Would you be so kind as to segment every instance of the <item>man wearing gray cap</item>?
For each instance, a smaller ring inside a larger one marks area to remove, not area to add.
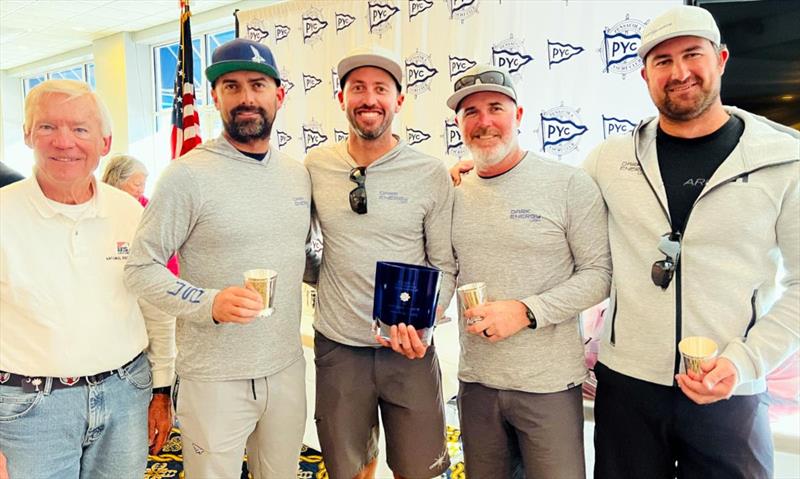
[[[385,428],[388,464],[396,477],[427,478],[441,475],[448,467],[440,372],[434,345],[427,347],[411,326],[393,326],[392,341],[378,344],[371,330],[376,261],[389,261],[432,266],[444,271],[439,302],[445,308],[453,293],[455,267],[450,240],[453,191],[444,162],[414,150],[391,131],[392,121],[404,102],[400,89],[403,69],[391,53],[376,47],[356,50],[337,64],[342,89],[338,97],[349,123],[349,137],[335,146],[313,149],[304,160],[312,179],[314,208],[325,241],[319,280],[315,326],[316,382],[316,423],[328,474],[333,479],[374,478],[378,451],[378,411]]]
[[[457,78],[447,103],[455,112],[461,136],[472,155],[477,174],[466,176],[455,194],[452,239],[458,265],[458,285],[485,282],[489,302],[466,309],[460,319],[459,410],[467,476],[471,479],[509,478],[520,465],[528,478],[585,478],[581,384],[587,376],[577,318],[581,312],[607,297],[611,277],[605,206],[597,186],[583,170],[543,158],[519,148],[517,133],[523,114],[509,73],[490,65],[476,65]],[[508,246],[501,248],[486,236],[488,232]]]
[[[305,424],[305,367],[300,339],[301,287],[305,265],[305,247],[310,218],[310,180],[305,168],[270,145],[271,128],[285,95],[274,57],[267,46],[245,39],[236,39],[216,48],[206,74],[225,129],[220,137],[195,148],[165,169],[139,227],[125,271],[128,286],[177,318],[177,384],[173,393],[177,418],[182,429],[184,464],[187,478],[239,478],[243,451],[247,449],[249,470],[255,478],[294,478]],[[260,313],[265,306],[259,293],[241,286],[244,270],[268,268],[277,272],[279,282],[272,315],[266,319]],[[164,265],[176,251],[181,256],[181,277],[177,280]]]
[[[614,270],[610,305],[596,371],[598,383],[595,411],[596,478],[634,478],[711,477],[772,478],[773,450],[767,414],[765,376],[798,348],[800,287],[800,136],[797,132],[721,102],[720,83],[730,53],[720,42],[720,33],[712,15],[699,7],[679,6],[652,20],[644,30],[638,53],[645,62],[641,73],[660,115],[642,122],[631,136],[610,138],[589,155],[584,168],[596,179],[608,207],[609,236]],[[699,336],[715,341],[719,355],[704,361],[700,371],[685,373],[678,346],[682,339]]]

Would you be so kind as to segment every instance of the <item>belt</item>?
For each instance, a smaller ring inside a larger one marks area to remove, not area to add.
[[[119,373],[120,370],[128,367],[140,358],[145,353],[139,353],[137,356],[117,369],[103,372],[93,375],[77,377],[60,377],[26,376],[8,372],[0,371],[0,385],[14,386],[23,388],[23,392],[29,393],[38,392],[44,390],[49,379],[51,390],[98,384],[102,382],[109,377]]]

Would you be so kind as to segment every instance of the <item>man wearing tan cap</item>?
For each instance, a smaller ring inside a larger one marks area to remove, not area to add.
[[[349,123],[349,137],[338,144],[312,150],[304,160],[311,177],[314,208],[325,241],[319,281],[315,322],[316,386],[316,423],[328,474],[333,479],[374,478],[379,440],[378,412],[385,427],[387,463],[397,477],[429,478],[441,475],[450,466],[446,446],[440,371],[434,346],[426,347],[411,326],[393,327],[392,341],[378,344],[371,330],[376,261],[391,261],[436,267],[444,271],[439,303],[445,308],[453,293],[455,267],[450,240],[453,190],[444,162],[414,150],[391,131],[392,121],[403,105],[401,66],[391,53],[376,47],[356,50],[337,64],[342,89],[338,97]]]
[[[596,478],[629,478],[716,477],[765,478],[773,476],[773,450],[767,413],[765,376],[798,348],[800,289],[800,136],[797,132],[721,102],[720,83],[730,53],[720,42],[720,34],[712,15],[699,7],[679,6],[652,20],[645,28],[638,53],[645,62],[641,73],[660,115],[642,122],[631,136],[610,138],[589,155],[584,168],[596,179],[608,207],[609,236],[614,270],[610,304],[596,371],[598,383],[595,411]],[[704,362],[701,373],[686,373],[677,345],[683,338],[701,336],[715,341],[719,355]]]
[[[583,170],[542,158],[519,147],[517,133],[523,115],[510,74],[492,65],[476,65],[457,78],[447,104],[457,113],[456,120],[475,164],[476,174],[467,176],[456,190],[453,217],[453,246],[458,262],[458,285],[485,282],[489,302],[465,310],[460,322],[459,411],[467,476],[471,479],[510,478],[520,465],[528,478],[581,479],[585,477],[581,383],[588,377],[577,320],[579,313],[607,297],[611,272],[605,206],[597,186]],[[513,247],[498,248],[487,232]]]

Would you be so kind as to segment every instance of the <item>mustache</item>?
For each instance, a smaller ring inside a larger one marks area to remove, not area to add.
[[[667,89],[688,85],[693,83],[702,84],[702,81],[697,76],[693,76],[684,80],[672,80],[667,83],[665,87]]]
[[[254,113],[252,112],[258,113],[261,117],[266,117],[266,111],[263,107],[251,106],[239,105],[230,111],[231,116],[234,117],[240,113]]]

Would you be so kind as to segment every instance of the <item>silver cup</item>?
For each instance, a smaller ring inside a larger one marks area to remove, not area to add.
[[[244,282],[245,286],[249,286],[254,290],[260,294],[264,307],[258,315],[262,317],[268,317],[274,313],[274,300],[277,276],[277,271],[266,269],[252,269],[244,272]]]
[[[464,311],[475,306],[483,304],[487,302],[487,292],[486,283],[482,282],[474,282],[458,287],[457,292],[460,314],[463,316]],[[484,318],[478,317],[474,317],[467,320],[467,325],[471,325],[481,321]]]
[[[716,357],[718,350],[717,344],[711,339],[706,337],[696,336],[682,339],[679,343],[678,348],[683,358],[686,371],[692,371],[699,375],[703,375],[701,364]]]

